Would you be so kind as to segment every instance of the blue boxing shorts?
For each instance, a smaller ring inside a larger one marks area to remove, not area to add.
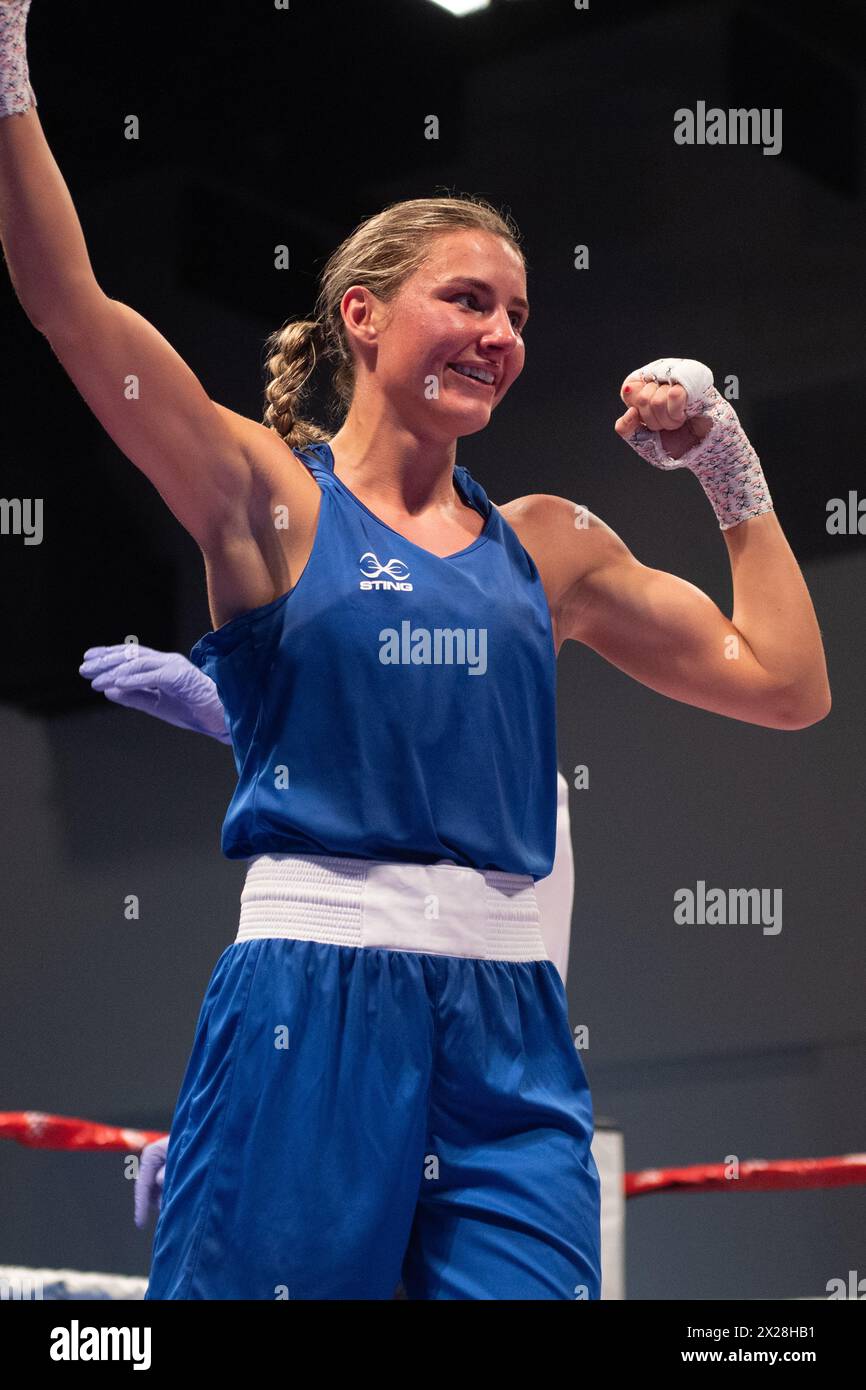
[[[592,1151],[593,1109],[584,1070],[570,1033],[564,985],[543,945],[532,877],[437,864],[399,864],[360,859],[274,854],[254,857],[248,866],[237,938],[219,957],[208,985],[173,1119],[146,1299],[390,1300],[401,1279],[409,1299],[596,1299],[600,1297],[600,1182]]]

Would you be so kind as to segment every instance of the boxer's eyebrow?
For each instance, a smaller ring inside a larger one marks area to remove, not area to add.
[[[448,286],[459,283],[469,285],[478,290],[495,297],[495,289],[489,283],[474,277],[457,275],[450,278],[447,283]],[[509,304],[516,306],[524,310],[527,320],[530,312],[528,301],[524,298],[516,295],[511,297]]]

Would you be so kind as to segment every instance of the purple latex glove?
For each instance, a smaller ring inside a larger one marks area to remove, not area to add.
[[[136,1226],[141,1230],[145,1226],[150,1212],[159,1212],[160,1208],[169,1135],[166,1135],[146,1145],[140,1153],[139,1172],[134,1185],[134,1217]]]
[[[223,706],[214,683],[208,676],[179,653],[164,653],[133,643],[87,648],[79,673],[91,681],[93,689],[103,692],[107,698],[127,707],[143,711],[178,727],[208,735],[225,744],[231,743]]]

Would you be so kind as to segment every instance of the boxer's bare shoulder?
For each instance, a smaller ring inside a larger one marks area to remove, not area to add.
[[[615,532],[586,506],[555,495],[531,494],[497,506],[501,514],[513,529],[538,568],[552,617],[557,653],[567,634],[565,616],[584,575],[604,562],[614,548],[623,546]]]

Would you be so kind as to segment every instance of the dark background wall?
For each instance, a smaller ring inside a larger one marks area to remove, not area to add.
[[[338,240],[388,201],[442,190],[481,193],[512,211],[525,237],[533,312],[524,375],[485,432],[461,442],[459,456],[496,502],[540,490],[582,501],[614,528],[642,561],[692,580],[730,614],[731,574],[717,522],[694,477],[649,468],[612,431],[623,376],[664,353],[694,356],[740,384],[735,406],[762,459],[780,520],[803,568],[824,634],[835,704],[828,719],[800,733],[737,723],[660,697],[574,643],[560,657],[560,765],[588,765],[591,784],[570,798],[577,874],[569,988],[572,1022],[590,1026],[586,1064],[598,1114],[623,1126],[628,1167],[864,1150],[863,1097],[866,1056],[863,1002],[864,537],[826,533],[827,500],[866,486],[862,457],[865,18],[859,5],[667,4],[596,4],[580,12],[565,0],[504,0],[462,21],[421,0],[245,6],[88,5],[87,14],[35,0],[29,26],[31,74],[45,131],[77,205],[99,283],[150,319],[194,368],[214,400],[261,418],[263,337],[286,318],[312,308],[317,270]],[[3,496],[45,498],[44,543],[0,536],[2,817],[0,1105],[167,1129],[210,969],[234,935],[244,866],[220,859],[218,832],[235,776],[229,749],[110,705],[76,674],[85,647],[136,634],[145,645],[185,651],[209,626],[200,553],[152,489],[105,436],[22,311],[1,277],[0,443]],[[813,1294],[865,1263],[866,1196],[860,1190],[643,1198],[628,1207],[627,1283],[631,1298],[759,1298]],[[146,1273],[151,1236],[135,1232],[119,1155],[57,1155],[0,1144],[0,1261]],[[782,889],[784,929],[674,925],[672,894],[700,879],[713,886]],[[783,108],[783,148],[678,146],[673,139],[675,109],[707,105]],[[273,269],[273,247],[289,245],[291,270]],[[140,921],[123,917],[128,893],[141,898]],[[140,139],[123,139],[127,115],[140,117]],[[439,141],[423,138],[428,115],[440,118]],[[573,269],[578,244],[589,246],[589,269]]]

